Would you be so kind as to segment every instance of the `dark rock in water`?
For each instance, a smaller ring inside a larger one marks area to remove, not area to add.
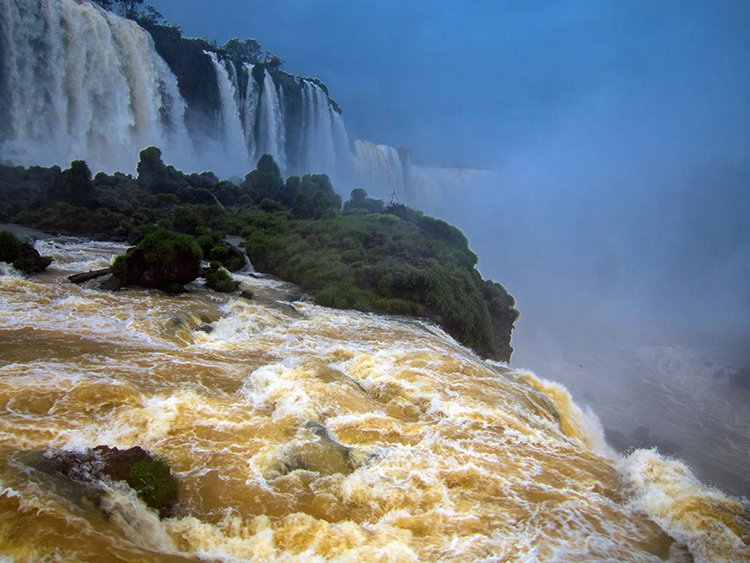
[[[123,286],[132,285],[169,290],[174,293],[175,285],[181,286],[192,281],[198,277],[200,270],[196,267],[196,263],[191,255],[174,254],[164,263],[156,263],[149,260],[146,250],[137,249],[128,255],[128,266],[124,276],[117,276]]]
[[[253,300],[254,296],[252,292],[248,290],[244,290],[240,292],[240,297],[241,297],[248,300]]]
[[[201,274],[201,250],[191,237],[162,229],[156,229],[151,232],[134,248],[129,249],[125,255],[116,258],[112,268],[113,278],[109,287],[116,288],[132,285],[160,289],[173,293],[178,293],[183,290],[183,285],[196,279]]]
[[[282,476],[298,470],[309,471],[325,475],[342,474],[346,475],[353,472],[357,463],[352,457],[353,449],[337,442],[330,434],[326,427],[314,421],[306,421],[303,427],[312,434],[311,439],[305,443],[289,449],[283,459],[279,460],[274,476]]]
[[[26,274],[33,274],[40,273],[48,267],[52,260],[50,257],[44,257],[29,243],[23,242],[10,232],[6,231],[0,231],[0,262],[5,262],[10,263],[18,270]]]
[[[202,272],[202,276],[205,280],[207,286],[214,291],[225,293],[230,293],[235,291],[239,288],[240,283],[232,278],[225,269],[212,261],[212,267],[207,271]]]
[[[122,450],[105,446],[98,446],[81,452],[59,450],[46,453],[39,468],[49,473],[59,473],[75,481],[94,484],[98,481],[106,478],[127,483],[147,505],[159,512],[162,519],[173,515],[178,501],[178,483],[166,462],[139,447]]]
[[[244,252],[235,246],[225,241],[221,241],[211,248],[208,256],[209,260],[219,262],[230,272],[235,272],[240,270],[246,266],[246,260]]]

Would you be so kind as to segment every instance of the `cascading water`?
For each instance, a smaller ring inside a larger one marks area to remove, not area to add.
[[[327,96],[320,86],[311,81],[302,81],[303,129],[304,146],[306,150],[302,160],[304,167],[314,171],[315,167],[322,165],[324,170],[335,170],[340,159],[336,156],[349,147],[346,147],[348,137],[339,114],[331,108]]]
[[[404,171],[405,167],[401,156],[395,148],[387,145],[377,144],[363,140],[355,140],[353,144],[354,148],[355,161],[357,169],[357,176],[364,179],[364,187],[370,190],[376,190],[380,186],[387,186],[399,193],[404,194],[408,179]]]
[[[243,130],[249,156],[253,157],[258,153],[255,128],[257,112],[259,101],[259,94],[256,82],[252,78],[252,74],[255,66],[251,64],[244,64],[244,71],[247,78],[244,96],[240,96],[240,112]]]
[[[273,155],[284,174],[327,173],[342,192],[356,185],[365,186],[373,195],[385,197],[394,189],[402,192],[408,180],[408,167],[394,147],[350,140],[340,113],[334,109],[324,89],[314,81],[247,65],[237,67],[211,51],[206,53],[214,70],[218,100],[209,113],[209,130],[189,133],[185,123],[186,101],[181,97],[175,75],[157,52],[151,36],[134,22],[115,16],[91,3],[72,0],[0,0],[3,17],[0,21],[0,162],[67,166],[71,159],[84,159],[93,170],[134,172],[138,151],[152,144],[161,148],[167,161],[186,171],[214,170],[223,176],[244,175],[264,152]]]
[[[212,52],[205,52],[210,57],[216,73],[216,77],[220,98],[220,109],[217,116],[218,121],[217,128],[221,135],[221,143],[224,156],[232,162],[237,164],[241,170],[252,168],[251,160],[248,156],[244,131],[239,108],[240,103],[238,90],[236,73],[232,65],[227,66],[219,60],[216,54]],[[231,77],[228,68],[232,71]]]
[[[270,74],[264,68],[264,77],[260,99],[257,131],[258,135],[256,142],[258,157],[262,154],[271,154],[274,158],[282,171],[286,171],[286,149],[285,144],[286,136],[284,119],[282,111],[282,104],[280,95]]]
[[[147,145],[157,145],[163,148],[167,157],[178,165],[189,160],[189,147],[180,146],[186,136],[183,117],[184,103],[178,92],[176,80],[166,64],[157,54],[150,36],[135,23],[118,17],[89,3],[80,4],[70,0],[0,0],[2,44],[0,64],[4,107],[0,114],[6,120],[0,132],[0,160],[23,164],[66,164],[73,159],[85,158],[94,169],[132,170],[135,151]]]
[[[580,411],[564,388],[526,372],[483,361],[436,328],[414,321],[324,308],[303,302],[277,302],[294,289],[274,280],[237,275],[255,300],[209,292],[197,282],[186,295],[170,296],[147,290],[102,291],[66,283],[68,273],[106,267],[125,245],[51,241],[37,243],[41,253],[55,258],[48,272],[29,280],[5,265],[0,281],[0,456],[0,556],[17,561],[76,560],[176,561],[191,558],[213,561],[425,561],[429,560],[576,561],[685,561],[748,560],[748,525],[742,504],[700,484],[682,463],[642,449],[619,461],[597,446],[596,425]],[[32,460],[48,448],[83,449],[101,444],[122,448],[139,445],[169,459],[181,483],[176,516],[161,521],[128,488],[105,481],[98,483],[96,503],[87,498],[87,489],[37,469]]]

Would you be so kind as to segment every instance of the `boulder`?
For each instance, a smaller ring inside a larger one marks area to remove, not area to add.
[[[239,288],[240,283],[232,278],[226,270],[218,264],[212,262],[212,267],[201,273],[206,282],[206,285],[211,289],[217,292],[230,293],[235,291]]]
[[[115,259],[112,269],[113,277],[110,287],[115,288],[132,285],[160,289],[171,292],[180,292],[183,285],[196,279],[201,273],[201,249],[191,237],[163,229],[156,229],[151,232],[134,248],[129,249],[126,254]]]
[[[163,519],[173,515],[178,501],[178,483],[166,462],[140,447],[135,447],[122,450],[104,445],[82,451],[53,450],[46,453],[41,468],[49,473],[57,473],[75,481],[96,485],[99,480],[108,479],[127,483],[147,505],[156,510]]]
[[[48,267],[53,258],[41,256],[39,252],[29,243],[23,242],[10,232],[6,231],[0,231],[0,261],[11,263],[16,269],[21,271],[26,274],[34,274],[42,272]]]

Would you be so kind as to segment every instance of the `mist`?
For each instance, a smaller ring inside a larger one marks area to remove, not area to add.
[[[580,402],[591,405],[620,446],[654,446],[687,458],[704,478],[746,495],[750,487],[740,468],[746,467],[750,421],[745,408],[748,390],[733,385],[731,377],[750,362],[750,63],[750,5],[744,2],[567,2],[563,4],[528,3],[380,2],[368,5],[341,1],[273,2],[226,0],[220,8],[197,0],[156,0],[151,3],[188,35],[214,38],[220,43],[231,37],[253,37],[286,60],[287,71],[321,77],[343,109],[347,128],[353,136],[412,149],[414,162],[482,170],[438,191],[414,190],[400,196],[403,201],[456,224],[467,234],[483,274],[503,283],[515,297],[521,314],[514,337],[514,364],[566,384]],[[345,195],[354,186],[336,186]]]

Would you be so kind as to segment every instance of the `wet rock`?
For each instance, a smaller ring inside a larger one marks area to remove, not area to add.
[[[112,269],[114,275],[109,285],[113,288],[133,285],[164,290],[173,293],[178,293],[183,290],[183,285],[196,279],[201,274],[201,250],[191,237],[162,229],[154,229],[137,246],[115,260]]]
[[[0,231],[0,262],[6,262],[12,264],[14,268],[26,274],[36,274],[46,270],[53,258],[41,256],[39,252],[30,244],[22,241],[13,234],[7,231]]]
[[[48,473],[57,473],[79,482],[88,483],[94,486],[104,478],[127,483],[147,505],[156,510],[162,518],[173,516],[178,500],[178,484],[167,463],[140,447],[135,447],[123,450],[106,446],[99,446],[83,451],[53,450],[45,454],[39,468]]]
[[[324,475],[342,474],[347,475],[353,472],[359,464],[352,448],[342,445],[333,438],[326,427],[314,421],[306,421],[303,426],[304,432],[310,437],[303,443],[299,443],[283,448],[279,453],[278,463],[267,477],[272,478],[284,476],[294,471],[308,471]]]

